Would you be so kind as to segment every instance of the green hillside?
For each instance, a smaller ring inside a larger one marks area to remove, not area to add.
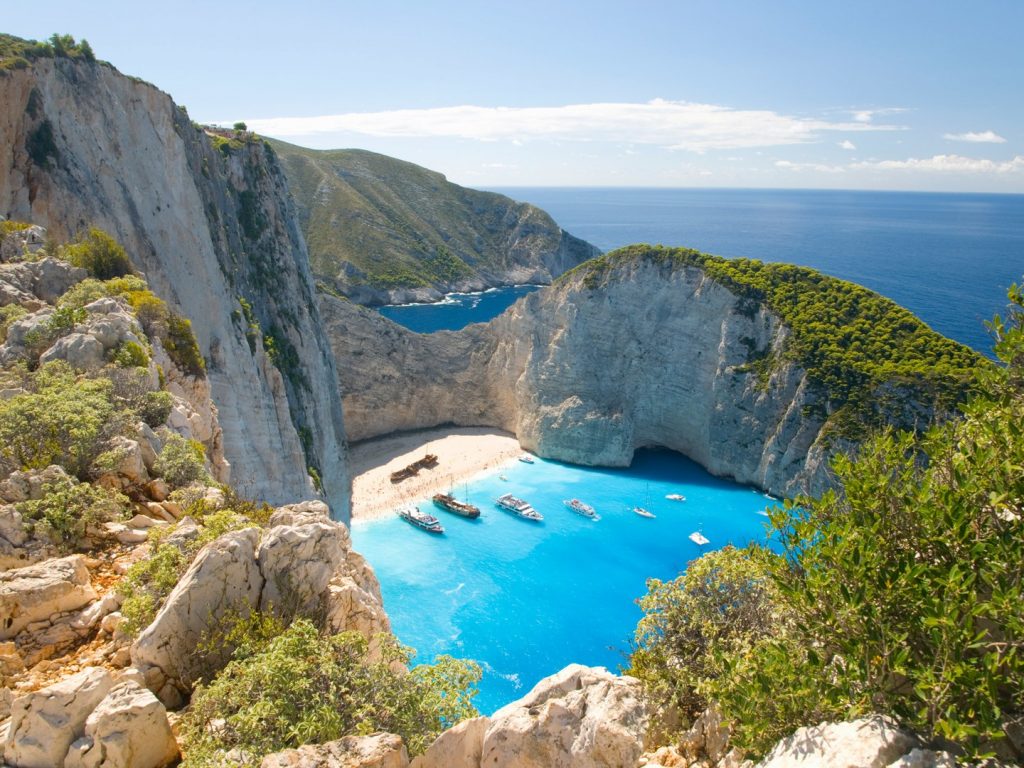
[[[521,274],[540,271],[547,280],[597,253],[592,246],[563,232],[548,214],[531,205],[518,203],[502,195],[468,189],[448,182],[443,175],[407,162],[363,150],[310,150],[272,139],[297,204],[315,274],[331,288],[348,294],[361,287],[383,291],[408,288],[433,288],[443,291],[475,278],[481,287],[522,281]]]

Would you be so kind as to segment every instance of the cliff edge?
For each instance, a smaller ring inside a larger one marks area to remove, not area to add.
[[[193,323],[223,430],[224,453],[232,468],[232,482],[244,493],[279,503],[314,497],[319,483],[336,517],[348,519],[350,483],[345,463],[343,428],[333,360],[320,324],[306,250],[284,179],[271,148],[251,135],[208,136],[163,92],[104,63],[64,57],[41,57],[0,73],[0,145],[9,148],[0,164],[0,214],[43,224],[54,238],[67,240],[91,224],[105,229],[124,245],[137,268],[144,271],[153,290]]]

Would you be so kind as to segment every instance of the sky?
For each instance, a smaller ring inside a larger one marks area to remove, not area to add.
[[[233,3],[5,0],[2,31],[39,40],[57,31],[87,38],[98,56],[170,93],[198,122],[231,123],[240,120],[259,133],[314,148],[358,147],[391,155],[440,171],[457,183],[479,187],[542,186],[746,187],[879,189],[1024,193],[1024,0],[856,0],[706,0],[604,2],[450,0]]]

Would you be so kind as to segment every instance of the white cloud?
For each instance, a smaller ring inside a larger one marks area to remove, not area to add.
[[[808,170],[827,173],[841,173],[845,172],[845,168],[841,166],[830,165],[815,163],[794,162],[785,160],[779,160],[774,163],[775,167],[792,170],[797,172]]]
[[[894,160],[863,162],[851,164],[850,168],[857,169],[898,170],[951,173],[985,173],[1004,174],[1024,171],[1024,155],[1017,155],[1012,160],[999,162],[986,159],[971,158],[953,154],[949,155],[942,154],[927,158],[912,158],[905,160]]]
[[[607,103],[577,104],[553,107],[496,107],[464,106],[319,116],[246,119],[250,129],[269,136],[302,137],[328,133],[353,133],[382,137],[442,137],[489,141],[539,138],[574,141],[613,142],[650,145],[701,152],[709,150],[790,145],[817,141],[824,131],[899,131],[899,126],[844,122],[786,115],[768,110],[744,110],[714,105],[657,99],[646,103]]]
[[[837,144],[840,148],[851,151],[856,149],[856,145],[852,141],[848,140],[843,140]]]
[[[1005,143],[1006,139],[990,130],[980,132],[968,132],[956,134],[950,133],[944,134],[944,138],[948,140],[975,143]]]
[[[858,110],[854,110],[850,113],[855,121],[863,124],[872,123],[876,116],[883,116],[902,113],[907,111],[907,108],[897,107],[890,107],[888,108]]]

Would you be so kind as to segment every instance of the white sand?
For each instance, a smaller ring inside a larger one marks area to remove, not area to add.
[[[387,436],[350,445],[350,464],[353,473],[352,522],[390,516],[399,505],[443,492],[485,471],[492,471],[515,460],[523,451],[514,435],[496,429],[471,427],[455,427],[424,430]],[[439,463],[431,469],[420,469],[417,475],[397,483],[390,482],[390,474],[420,459],[427,453],[437,454]]]

